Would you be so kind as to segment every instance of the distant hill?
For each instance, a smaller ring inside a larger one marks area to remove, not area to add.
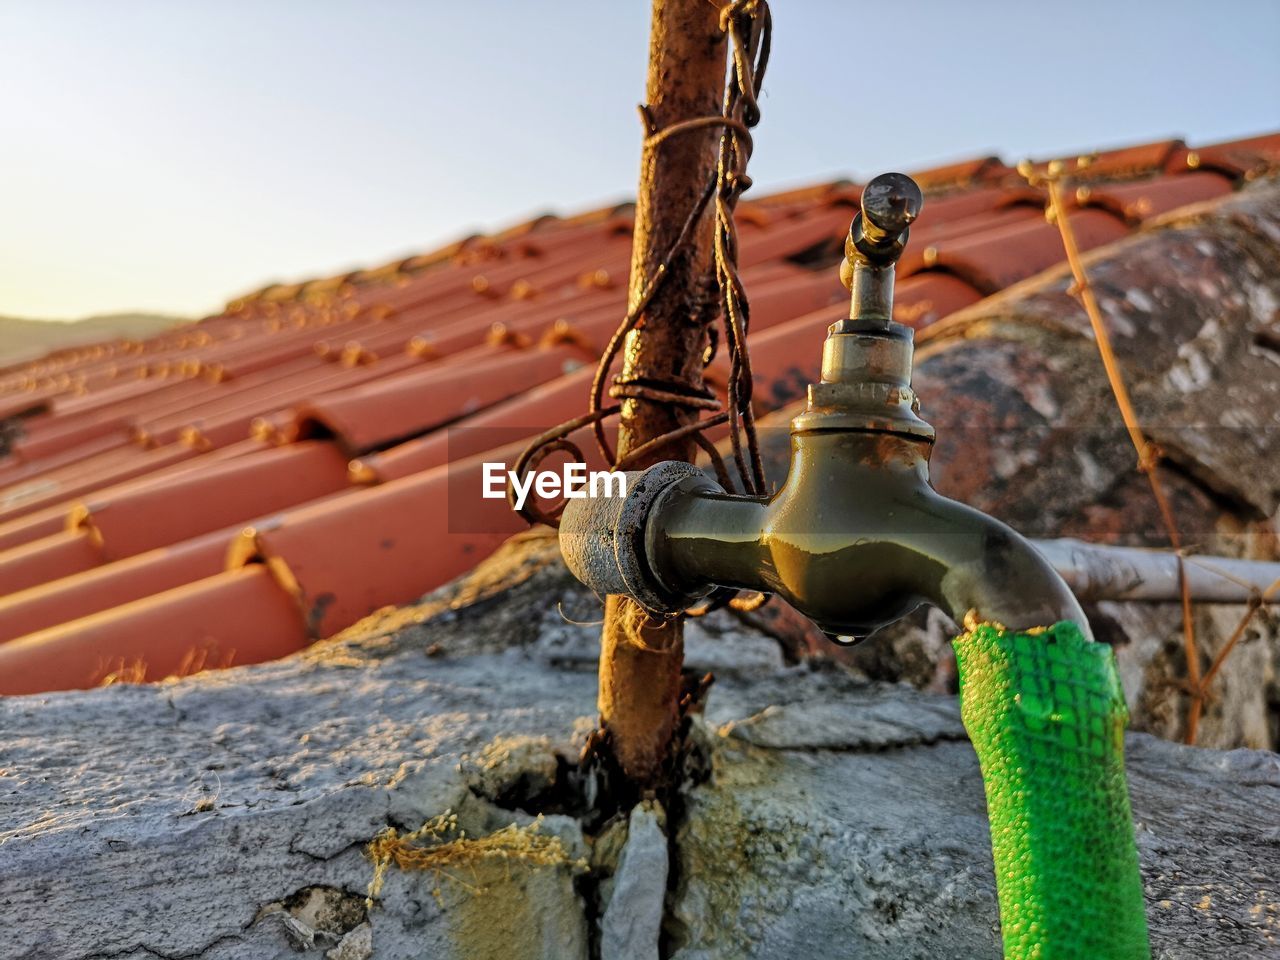
[[[145,338],[165,329],[188,321],[187,318],[143,313],[126,313],[91,317],[76,321],[47,321],[0,317],[0,363],[5,365],[38,357],[55,349],[116,337]]]

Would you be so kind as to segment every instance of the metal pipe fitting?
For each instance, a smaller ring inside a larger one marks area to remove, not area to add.
[[[722,489],[689,463],[668,460],[643,471],[625,472],[625,497],[592,498],[590,508],[573,508],[574,504],[585,501],[570,501],[560,525],[560,546],[567,565],[577,578],[600,596],[629,595],[650,613],[679,612],[712,589],[672,589],[655,573],[649,560],[651,523],[659,499],[711,488]]]

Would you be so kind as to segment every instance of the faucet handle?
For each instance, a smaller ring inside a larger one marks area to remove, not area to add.
[[[890,172],[877,176],[866,185],[861,196],[861,210],[854,216],[845,245],[846,260],[850,268],[860,262],[875,267],[889,266],[897,262],[906,245],[910,226],[919,216],[924,204],[923,194],[914,180],[903,174]],[[842,270],[842,278],[847,275],[851,278],[851,270]]]
[[[918,216],[923,206],[923,195],[915,181],[907,175],[891,172],[877,176],[865,187],[861,197],[861,212],[864,222],[864,234],[875,243],[891,241],[906,230]]]

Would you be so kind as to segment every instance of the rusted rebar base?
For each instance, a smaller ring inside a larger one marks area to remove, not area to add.
[[[640,790],[657,786],[682,718],[678,706],[682,693],[683,634],[681,621],[652,621],[636,603],[622,596],[609,596],[606,603],[605,625],[601,635],[600,680],[598,699],[602,727],[620,770]]]

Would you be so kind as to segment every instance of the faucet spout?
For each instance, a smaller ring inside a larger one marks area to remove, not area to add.
[[[1062,577],[1027,539],[1003,523],[962,504],[938,496],[948,510],[962,515],[953,517],[956,540],[937,594],[929,598],[962,626],[971,621],[996,623],[1014,631],[1025,631],[1066,621],[1076,624],[1086,639],[1094,639],[1084,612]]]
[[[1028,541],[999,521],[936,493],[927,482],[927,444],[916,438],[860,431],[813,431],[794,434],[791,470],[786,485],[768,501],[730,496],[706,478],[677,484],[654,504],[645,539],[650,568],[672,596],[700,595],[717,586],[776,593],[843,643],[862,639],[926,602],[935,604],[960,624],[974,617],[1022,630],[1070,619],[1088,635],[1088,624],[1078,603],[1058,574]]]

